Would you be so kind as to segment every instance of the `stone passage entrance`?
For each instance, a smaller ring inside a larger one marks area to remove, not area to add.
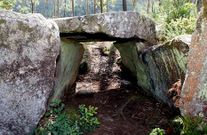
[[[155,37],[155,27],[154,23],[149,19],[142,16],[137,13],[133,12],[121,12],[117,13],[108,13],[89,16],[70,18],[55,19],[54,21],[58,24],[60,30],[60,34],[62,42],[62,45],[60,57],[58,61],[58,67],[59,67],[57,75],[58,79],[55,86],[55,93],[52,99],[61,98],[66,92],[70,94],[75,93],[72,91],[72,87],[77,77],[78,69],[79,71],[79,66],[82,60],[84,52],[84,46],[79,42],[102,41],[115,41],[117,46],[121,45],[127,47],[126,45],[127,43],[136,45],[137,43],[143,45],[149,46],[156,42]]]
[[[117,49],[114,47],[113,42],[86,42],[88,43],[83,43],[84,45],[85,50],[81,64],[79,70],[79,75],[76,84],[76,94],[87,94],[99,92],[106,91],[113,89],[116,89],[121,87],[121,79],[120,81],[121,70],[118,64],[120,60],[120,55]]]
[[[168,95],[169,90],[175,82],[176,82],[180,79],[183,80],[185,75],[186,67],[186,58],[189,48],[188,46],[190,38],[183,37],[179,37],[162,45],[156,45],[156,35],[154,22],[136,12],[119,12],[115,13],[106,13],[87,16],[68,18],[60,18],[54,20],[59,26],[62,43],[61,53],[59,61],[59,67],[57,75],[58,79],[55,86],[55,93],[52,99],[60,98],[64,95],[64,91],[70,94],[74,93],[73,89],[71,89],[77,77],[78,69],[84,53],[84,48],[81,42],[113,41],[113,43],[120,53],[122,63],[132,74],[136,79],[136,83],[142,90],[156,98],[172,107],[177,100],[174,100],[173,96]]]
[[[118,50],[114,47],[113,42],[83,42],[84,52],[82,60],[76,63],[80,63],[79,73],[76,80],[71,76],[71,80],[65,80],[75,82],[76,86],[67,88],[70,85],[66,85],[66,91],[72,94],[76,92],[75,96],[69,96],[65,94],[67,96],[64,101],[66,110],[78,110],[79,105],[83,104],[87,106],[91,105],[97,107],[98,111],[97,116],[101,123],[100,127],[90,135],[129,135],[133,134],[140,135],[144,135],[148,134],[153,129],[152,124],[164,128],[169,127],[169,116],[171,117],[173,114],[168,107],[164,106],[155,100],[149,98],[144,96],[137,92],[136,82],[134,83],[125,78],[121,75],[122,72],[117,64],[119,55]],[[77,70],[75,71],[72,69],[78,69],[78,67],[74,67],[69,64],[68,67],[64,67],[64,70],[61,69],[61,71],[71,71],[63,73],[62,74],[68,73],[65,78],[70,76],[76,74]],[[79,55],[78,51],[76,51],[78,55],[76,55],[79,61]],[[65,61],[72,57],[69,57],[65,57]],[[77,66],[75,62],[71,64]],[[81,53],[82,49],[79,48]],[[64,63],[70,62],[69,60]],[[89,69],[87,69],[87,63]],[[114,51],[116,50],[116,54]]]

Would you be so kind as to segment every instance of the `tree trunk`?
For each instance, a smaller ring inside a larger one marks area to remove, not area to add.
[[[77,5],[78,9],[78,11],[81,11],[82,10],[81,6],[82,4],[82,0],[77,0],[78,7]],[[75,14],[79,16],[81,15],[81,12],[79,12],[77,13]]]
[[[56,0],[53,0],[53,4],[54,8],[53,6],[54,11],[53,12],[53,16],[56,17]]]
[[[207,0],[203,0],[203,17],[207,19]]]
[[[86,0],[86,15],[89,15],[89,5],[88,0]]]
[[[103,0],[100,0],[100,5],[101,13],[103,13]]]
[[[133,11],[135,11],[136,4],[137,0],[132,0]]]
[[[31,0],[31,12],[34,13],[34,2],[35,1]]]
[[[152,0],[151,5],[151,12],[155,11],[154,10],[154,1]]]
[[[72,1],[72,15],[75,16],[74,5],[74,0],[70,0]]]
[[[147,1],[147,12],[149,15],[150,11],[150,2],[152,1],[148,0]]]
[[[202,0],[197,0],[196,4],[197,6],[197,11],[200,12],[202,7]]]
[[[66,15],[66,10],[67,0],[65,0],[64,3],[64,18]]]
[[[96,0],[94,0],[94,8],[93,6],[94,10],[94,14],[96,14]]]
[[[126,0],[122,0],[123,11],[127,11],[127,1]]]
[[[60,4],[59,0],[57,0],[57,11],[56,9],[57,12],[56,14],[58,18],[59,16],[59,4]]]
[[[161,0],[159,0],[159,6],[161,6]]]
[[[45,6],[44,13],[46,17],[49,17],[48,12],[49,12],[48,9],[48,0],[45,0]]]

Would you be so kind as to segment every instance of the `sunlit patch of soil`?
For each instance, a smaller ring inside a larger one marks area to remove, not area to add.
[[[170,111],[171,109],[164,105],[158,102],[151,97],[147,97],[137,92],[142,90],[137,88],[136,83],[136,79],[134,83],[132,78],[130,77],[129,73],[122,71],[116,61],[121,57],[116,49],[111,50],[106,48],[112,48],[109,46],[113,43],[99,43],[97,44],[87,44],[87,53],[85,53],[84,59],[89,65],[89,70],[84,74],[79,75],[76,84],[76,95],[73,97],[67,98],[65,103],[68,110],[78,110],[78,106],[81,104],[91,105],[99,108],[97,115],[99,119],[101,124],[99,128],[89,135],[148,135],[153,128],[158,127],[165,129],[169,129],[171,119],[174,115],[174,113]]]

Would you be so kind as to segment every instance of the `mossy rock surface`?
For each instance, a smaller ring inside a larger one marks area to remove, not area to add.
[[[179,80],[179,79],[184,80],[185,74],[186,73],[187,55],[189,50],[189,46],[191,41],[191,35],[185,35],[183,36],[177,37],[171,41],[161,45],[157,45],[150,47],[146,44],[141,42],[131,41],[133,42],[119,43],[115,43],[115,45],[119,51],[121,56],[122,62],[125,66],[127,68],[131,71],[131,74],[137,78],[137,85],[139,86],[147,93],[154,96],[157,99],[167,104],[172,107],[174,103],[173,103],[171,98],[169,98],[167,94],[169,89],[171,88],[173,84]]]

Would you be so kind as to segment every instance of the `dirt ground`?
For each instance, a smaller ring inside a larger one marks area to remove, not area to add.
[[[85,54],[84,58],[87,63],[90,64],[90,68],[86,74],[79,75],[76,86],[76,94],[74,97],[66,99],[66,108],[75,107],[77,109],[80,104],[90,105],[98,107],[98,113],[97,115],[102,125],[89,135],[148,135],[153,128],[158,127],[165,129],[171,134],[170,121],[175,115],[167,106],[163,105],[152,98],[140,94],[141,89],[139,90],[133,81],[129,79],[128,74],[125,73],[124,75],[117,63],[118,57],[119,59],[119,54],[115,51],[110,52],[110,50],[103,48],[110,48],[110,43],[104,44],[99,42],[99,47],[96,45],[88,45],[91,47],[87,47],[87,54]]]
[[[88,64],[88,70],[85,74],[79,75],[78,79],[76,83],[76,92],[79,93],[79,92],[84,93],[92,93],[96,92],[105,91],[109,89],[113,89],[120,88],[121,82],[120,76],[118,74],[121,70],[119,66],[118,66],[116,62],[119,58],[120,57],[118,51],[112,46],[112,42],[99,42],[95,43],[87,43],[87,45],[85,45],[85,52],[83,58],[82,63],[85,62]]]
[[[84,104],[88,106],[90,105],[98,107],[98,111],[97,115],[99,119],[101,124],[99,128],[94,131],[91,135],[148,135],[151,130],[156,127],[159,127],[167,130],[170,129],[170,120],[174,115],[167,106],[165,106],[149,97],[146,97],[138,93],[134,92],[134,90],[122,89],[115,89],[102,92],[96,93],[92,95],[80,95],[68,100],[66,104],[66,108],[70,108],[71,106],[77,108],[80,104]]]

